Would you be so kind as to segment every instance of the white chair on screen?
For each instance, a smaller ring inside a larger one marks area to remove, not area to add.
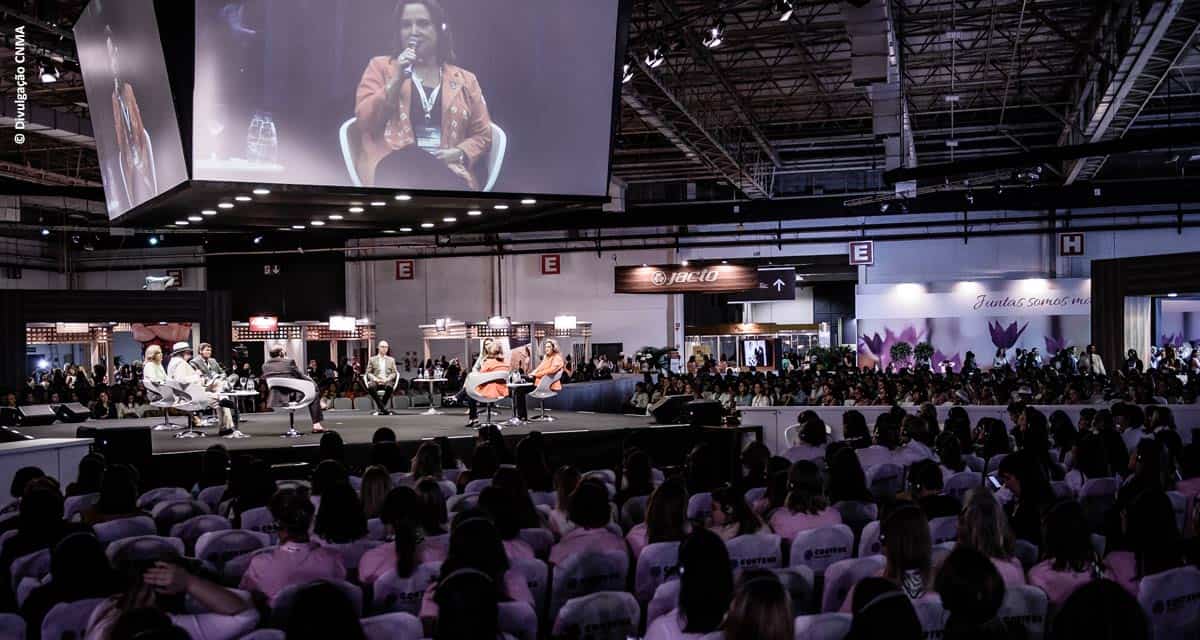
[[[825,580],[821,603],[821,612],[827,612],[838,611],[852,587],[862,579],[880,574],[884,568],[885,562],[884,557],[879,555],[843,560],[832,564],[825,571]]]
[[[626,552],[612,552],[587,552],[570,557],[563,563],[555,568],[553,574],[549,610],[549,619],[554,619],[561,608],[568,600],[602,591],[624,591],[628,573],[628,558]]]
[[[339,141],[343,159],[347,172],[352,184],[357,187],[363,186],[357,165],[358,158],[362,155],[361,134],[357,125],[357,117],[351,117],[339,127]],[[506,153],[508,137],[506,133],[500,126],[491,122],[492,145],[487,158],[487,177],[481,191],[486,192],[492,191],[502,168]]]
[[[153,520],[148,516],[135,516],[122,518],[94,525],[93,530],[99,542],[105,546],[120,539],[146,535],[155,535],[157,531]]]
[[[1142,578],[1139,586],[1138,601],[1149,617],[1155,640],[1169,640],[1195,638],[1200,626],[1200,569],[1193,567],[1181,567]]]
[[[296,431],[294,424],[294,417],[297,410],[307,409],[317,398],[317,390],[314,382],[304,379],[280,377],[267,378],[268,390],[279,389],[292,396],[299,394],[301,398],[291,400],[280,408],[289,413],[289,430],[280,436],[287,438],[301,437],[300,433]]]
[[[850,558],[853,552],[854,534],[845,524],[802,531],[795,536],[790,551],[789,566],[805,566],[810,568],[816,576],[822,576],[828,567],[836,562]]]
[[[1007,586],[1002,606],[997,613],[997,617],[1010,623],[1019,623],[1025,627],[1028,640],[1042,640],[1045,634],[1048,608],[1049,604],[1048,597],[1044,591],[1037,587],[1026,585]],[[1155,634],[1156,639],[1161,637]]]
[[[77,601],[59,603],[54,606],[46,613],[41,626],[41,637],[46,640],[68,638],[85,638],[89,619],[94,609],[103,602],[106,598],[91,598]]]
[[[945,542],[953,541],[957,540],[957,530],[958,520],[957,516],[936,517],[929,521],[929,527],[932,545],[936,545]]]
[[[99,493],[89,493],[65,498],[64,503],[64,519],[68,521],[75,521],[77,516],[81,517],[83,513],[95,505],[99,500]]]
[[[638,603],[631,594],[617,591],[605,591],[568,600],[556,616],[553,625],[553,637],[583,637],[599,639],[612,639],[636,637],[640,613]]]
[[[736,571],[755,568],[774,569],[782,567],[783,557],[781,540],[779,536],[771,534],[746,534],[734,538],[726,542],[732,568]]]
[[[637,558],[634,588],[634,593],[639,602],[648,602],[653,596],[658,586],[667,581],[674,575],[678,567],[679,561],[678,557],[680,542],[673,541],[648,544]]]
[[[794,633],[795,640],[843,640],[850,630],[852,618],[851,614],[835,613],[822,613],[822,614],[798,616],[795,620]]]
[[[416,616],[408,613],[398,612],[393,612],[361,619],[361,623],[364,634],[368,640],[420,640],[423,636],[422,624]]]
[[[554,374],[544,376],[534,389],[526,395],[539,401],[539,415],[530,419],[531,422],[549,422],[555,419],[551,416],[547,415],[544,406],[544,400],[550,398],[557,396],[558,392],[551,390],[552,385],[560,380],[562,375],[562,370]]]

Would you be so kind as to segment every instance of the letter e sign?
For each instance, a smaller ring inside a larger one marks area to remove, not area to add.
[[[561,273],[561,256],[558,254],[545,254],[540,256],[541,260],[541,271],[542,275],[557,275]]]
[[[413,280],[415,269],[413,260],[395,260],[395,280]]]
[[[853,241],[849,243],[849,265],[874,265],[873,245],[873,241]]]

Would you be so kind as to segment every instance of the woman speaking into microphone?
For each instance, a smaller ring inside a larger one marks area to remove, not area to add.
[[[394,13],[395,55],[371,58],[357,89],[355,112],[362,142],[362,154],[358,169],[362,183],[367,186],[405,187],[438,190],[479,190],[474,171],[477,162],[486,158],[492,145],[491,120],[476,75],[454,64],[453,40],[444,10],[438,0],[399,0]]]

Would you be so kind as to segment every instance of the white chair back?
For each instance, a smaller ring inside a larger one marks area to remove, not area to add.
[[[647,606],[646,626],[648,627],[657,618],[677,608],[678,604],[678,598],[681,585],[679,579],[672,579],[663,583],[656,589],[653,597]]]
[[[364,634],[368,640],[419,640],[424,636],[421,622],[415,615],[401,612],[393,612],[361,619]]]
[[[558,392],[551,390],[551,386],[562,378],[562,370],[553,374],[541,377],[542,378],[533,390],[529,392],[528,396],[538,399],[543,399],[555,397]]]
[[[1188,497],[1177,491],[1168,491],[1167,495],[1171,503],[1175,513],[1178,532],[1182,535],[1184,534],[1187,517],[1188,507]]]
[[[394,569],[386,572],[374,582],[372,600],[372,609],[376,611],[405,612],[416,615],[419,611],[422,598],[429,585],[436,581],[440,570],[441,562],[429,562],[416,567],[409,577],[400,577]]]
[[[498,627],[501,632],[514,637],[518,640],[537,640],[538,630],[538,618],[533,606],[526,602],[513,601],[515,602],[501,602],[498,606]]]
[[[379,517],[368,519],[367,524],[368,532],[367,537],[371,540],[377,540],[382,541],[386,539],[387,535],[386,525]]]
[[[203,488],[197,495],[197,499],[208,506],[211,513],[217,513],[222,498],[227,488],[227,484]]]
[[[537,611],[545,611],[550,590],[549,567],[547,563],[538,559],[518,558],[510,561],[513,569],[520,571],[533,598]]]
[[[1074,499],[1074,492],[1068,483],[1064,481],[1051,481],[1050,483],[1052,491],[1056,499]]]
[[[190,499],[162,501],[154,505],[151,514],[159,531],[164,534],[170,531],[173,526],[199,516],[211,513],[206,504],[198,500]]]
[[[533,550],[535,555],[539,558],[547,558],[550,550],[554,543],[554,537],[552,532],[546,529],[540,528],[526,528],[520,530],[519,535],[520,539],[530,545]]]
[[[291,401],[279,408],[291,412],[308,407],[317,397],[317,393],[315,383],[309,380],[275,376],[266,379],[269,390],[280,390],[285,393],[298,393],[302,396],[299,400]]]
[[[843,640],[849,632],[852,618],[850,614],[836,613],[821,613],[821,614],[798,616],[795,621],[794,632],[794,640]]]
[[[150,405],[161,408],[166,408],[174,406],[176,402],[173,390],[168,386],[143,377],[142,382],[147,394],[147,399]]]
[[[552,507],[557,506],[557,494],[553,491],[536,491],[530,490],[529,493],[531,500],[535,505],[546,505]]]
[[[938,544],[957,540],[957,532],[958,518],[955,516],[945,516],[931,519],[929,522],[929,527],[932,545]]]
[[[710,492],[701,492],[691,495],[689,498],[687,509],[687,519],[693,521],[707,522],[711,516],[712,508],[712,498]]]
[[[277,548],[276,546],[267,546],[245,553],[236,556],[227,560],[221,569],[222,580],[228,585],[238,585],[254,557],[261,554],[274,552]]]
[[[952,475],[944,481],[942,492],[946,495],[953,496],[961,501],[967,492],[982,486],[982,474],[972,471],[962,471]]]
[[[861,531],[870,522],[878,519],[878,507],[875,503],[860,501],[840,501],[832,506],[837,509],[842,518],[843,523],[850,527],[854,531]]]
[[[103,602],[106,598],[91,598],[72,602],[58,603],[49,610],[43,619],[41,630],[41,637],[45,640],[81,639],[85,637],[90,616],[97,606]]]
[[[839,561],[829,566],[825,572],[825,580],[821,608],[821,612],[831,612],[839,610],[851,588],[861,580],[879,574],[883,569],[886,563],[884,557],[880,555],[856,558]]]
[[[1195,638],[1200,627],[1200,569],[1188,566],[1166,571],[1142,578],[1139,587],[1138,601],[1149,617],[1154,640],[1182,640],[1186,638]]]
[[[848,526],[843,524],[802,531],[795,536],[790,549],[789,566],[807,566],[818,576],[823,575],[827,568],[836,562],[850,558],[853,553],[854,535]]]
[[[0,614],[0,638],[22,639],[26,637],[26,625],[25,621],[20,615],[11,613]]]
[[[468,482],[463,491],[464,494],[479,494],[486,488],[490,487],[492,483],[492,478],[482,478]]]
[[[169,501],[188,500],[192,497],[187,490],[179,487],[161,487],[144,492],[137,500],[137,508],[151,512],[158,503]]]
[[[816,587],[814,573],[807,567],[800,566],[796,567],[776,569],[772,571],[780,581],[791,598],[794,614],[808,613],[813,610],[815,589]]]
[[[472,371],[465,379],[463,388],[467,395],[478,403],[485,405],[490,405],[495,403],[502,399],[485,396],[479,392],[479,387],[491,383],[502,383],[506,385],[510,372],[508,371],[498,371],[486,372]]]
[[[10,568],[11,587],[15,593],[22,579],[28,577],[39,581],[49,573],[50,569],[51,554],[50,549],[42,549],[14,559]]]
[[[492,145],[488,157],[488,176],[482,190],[484,192],[488,192],[492,191],[502,168],[505,157],[508,138],[506,132],[496,123],[492,122],[490,126],[492,134]]]
[[[1104,525],[1107,514],[1114,504],[1119,484],[1115,478],[1094,478],[1085,481],[1079,492],[1079,501],[1083,507],[1092,531],[1099,531]]]
[[[927,639],[936,638],[942,638],[948,615],[939,596],[933,596],[912,601],[915,612]]]
[[[568,600],[602,591],[622,591],[625,587],[629,567],[626,553],[615,552],[588,552],[573,556],[560,565],[556,566],[553,574],[549,610],[550,618],[556,617],[559,610]]]
[[[273,516],[270,512],[268,507],[258,507],[245,510],[241,514],[240,519],[241,529],[266,533],[273,537],[277,527]]]
[[[985,469],[985,473],[990,474],[996,471],[1003,460],[1008,454],[999,453],[1001,454],[996,454],[988,458]]]
[[[652,598],[657,587],[676,573],[679,562],[679,542],[674,541],[648,544],[637,558],[634,592],[639,602],[647,602]]]
[[[766,491],[766,487],[755,487],[746,490],[744,494],[744,499],[748,506],[753,506],[753,504],[764,496]]]
[[[222,570],[225,564],[232,559],[265,547],[270,544],[270,536],[264,533],[240,529],[227,529],[202,533],[197,539],[194,546],[196,558],[212,564],[218,571]]]
[[[184,543],[186,551],[193,552],[200,537],[206,533],[232,529],[232,525],[228,519],[218,515],[205,514],[197,516],[176,524],[172,526],[169,532],[170,537],[180,538]]]
[[[157,531],[153,520],[148,516],[131,516],[93,525],[93,530],[99,542],[105,546],[119,539],[145,535],[154,535]]]
[[[646,510],[649,496],[636,496],[628,498],[622,505],[620,511],[620,524],[625,531],[629,530],[645,521]]]
[[[997,616],[1011,624],[1018,623],[1025,627],[1028,640],[1041,640],[1045,636],[1047,615],[1049,603],[1047,594],[1040,588],[1027,585],[1009,585],[1006,589],[1005,597]]]
[[[868,523],[862,530],[859,541],[857,553],[857,557],[865,557],[882,553],[881,538],[881,522],[876,520]]]
[[[904,469],[901,465],[887,463],[870,466],[866,471],[866,480],[870,491],[877,499],[892,500],[904,487]]]
[[[325,582],[335,587],[345,595],[350,602],[357,617],[361,617],[363,609],[363,601],[362,590],[357,586],[343,580],[327,579],[301,584],[290,584],[278,593],[271,604],[271,616],[272,626],[280,626],[286,628],[286,623],[289,618],[296,598],[303,589],[318,582]]]
[[[983,473],[986,468],[986,462],[978,456],[973,454],[967,454],[963,456],[964,463],[965,461],[968,468],[972,471],[979,473]]]
[[[109,544],[106,549],[106,554],[113,566],[119,568],[137,563],[148,562],[172,556],[183,556],[185,551],[183,541],[178,538],[167,537],[154,535],[146,535],[117,540]]]
[[[70,521],[74,521],[86,511],[96,504],[99,500],[99,492],[78,495],[65,498],[64,503],[64,519]]]
[[[726,543],[732,569],[736,571],[755,568],[772,569],[781,568],[783,564],[782,542],[778,535],[770,534],[748,534],[735,537]]]
[[[555,618],[553,629],[553,637],[570,637],[587,638],[591,640],[623,640],[637,635],[640,610],[637,601],[628,593],[616,591],[606,591],[568,600]]]
[[[1020,562],[1025,571],[1027,571],[1038,563],[1039,551],[1038,546],[1026,540],[1020,539],[1016,539],[1014,545],[1014,554]]]
[[[582,475],[582,479],[586,479],[590,477],[599,479],[607,484],[616,484],[616,472],[610,469],[596,469],[587,472]]]

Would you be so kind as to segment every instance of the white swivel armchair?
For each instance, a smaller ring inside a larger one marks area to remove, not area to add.
[[[184,430],[173,437],[182,439],[205,437],[206,434],[194,428],[192,418],[198,413],[210,408],[212,401],[211,395],[200,384],[184,384],[169,380],[164,385],[170,388],[176,399],[175,408],[187,414],[187,425]]]
[[[469,397],[486,407],[486,420],[479,426],[492,426],[501,427],[492,422],[492,412],[494,405],[502,398],[492,398],[481,395],[478,390],[483,385],[496,382],[507,383],[509,371],[478,372],[472,371],[466,378],[464,382],[464,389]]]
[[[146,390],[148,399],[151,406],[161,409],[163,416],[163,422],[153,427],[153,431],[180,430],[184,426],[170,421],[169,410],[176,407],[178,401],[172,389],[168,386],[143,378],[143,385]]]
[[[295,378],[277,377],[267,378],[268,389],[273,390],[278,389],[285,393],[290,393],[294,399],[296,393],[301,395],[299,400],[293,399],[280,408],[289,412],[289,430],[280,436],[286,438],[294,438],[302,435],[294,428],[294,415],[297,410],[306,409],[318,398],[315,384],[309,380]]]
[[[560,380],[562,375],[562,370],[554,374],[544,376],[535,388],[527,395],[539,401],[539,415],[530,419],[531,422],[535,421],[540,422],[549,422],[555,419],[551,416],[547,415],[544,406],[544,400],[548,398],[552,398],[557,396],[558,392],[551,390],[552,385]]]
[[[338,136],[343,159],[349,179],[354,186],[363,186],[359,170],[358,162],[362,154],[361,134],[356,117],[351,117],[339,127]],[[502,169],[506,154],[508,135],[499,125],[491,122],[492,144],[486,159],[486,167],[487,173],[480,191],[492,192]]]

